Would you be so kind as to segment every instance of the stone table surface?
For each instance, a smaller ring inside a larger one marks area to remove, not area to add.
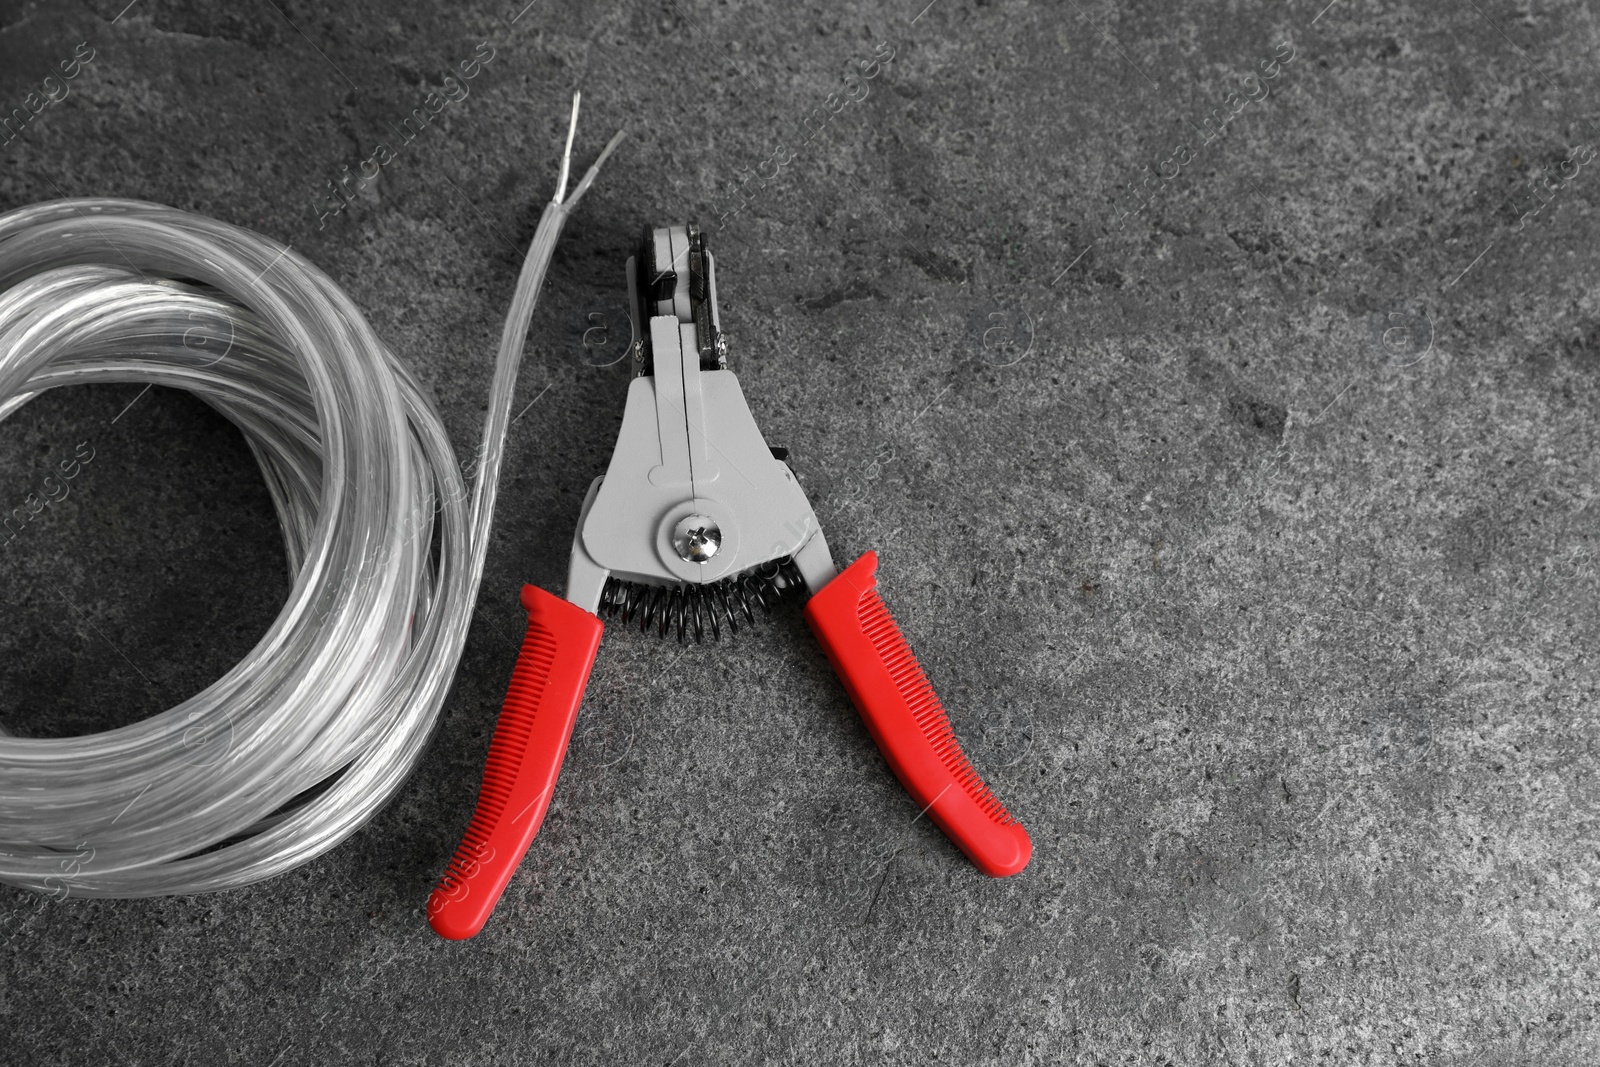
[[[576,154],[585,165],[617,127],[630,133],[567,228],[536,316],[479,608],[438,733],[404,790],[358,835],[285,877],[190,899],[55,899],[0,886],[0,1064],[51,1064],[1591,1064],[1600,1059],[1600,787],[1595,774],[1597,453],[1600,26],[1588,4],[1463,0],[1203,4],[945,0],[374,3],[35,2],[0,6],[0,114],[22,115],[0,152],[0,211],[64,195],[141,197],[230,221],[288,243],[335,278],[432,394],[463,454],[478,436],[494,350],[523,252],[552,188],[572,90],[585,93]],[[560,589],[576,510],[614,441],[626,388],[622,264],[643,225],[699,219],[719,257],[722,318],[754,416],[795,465],[841,560],[878,550],[882,587],[978,769],[1031,830],[1037,854],[1021,876],[991,881],[967,863],[897,786],[794,606],[730,643],[695,650],[615,631],[605,640],[549,818],[489,927],[471,943],[443,943],[426,928],[423,903],[467,821],[518,635],[522,581]],[[275,619],[290,582],[270,499],[239,432],[192,396],[122,385],[59,390],[26,405],[0,430],[0,505],[12,510],[81,445],[93,450],[69,493],[0,547],[0,723],[19,736],[72,736],[137,721],[195,694],[241,659]],[[409,143],[393,131],[474,56],[478,71]],[[379,155],[388,156],[335,212],[328,184]]]

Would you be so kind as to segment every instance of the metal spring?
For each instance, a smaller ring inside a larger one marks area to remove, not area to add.
[[[756,606],[768,615],[784,596],[804,586],[804,581],[791,556],[768,562],[738,575],[703,584],[651,585],[609,576],[603,588],[600,604],[600,615],[627,625],[636,621],[644,633],[654,628],[662,639],[674,630],[681,644],[691,635],[700,644],[708,631],[712,640],[721,640],[724,624],[731,635],[737,632],[740,614],[753,625]]]

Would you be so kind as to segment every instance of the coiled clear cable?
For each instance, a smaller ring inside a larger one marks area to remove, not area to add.
[[[205,690],[150,719],[94,735],[55,739],[0,737],[0,881],[62,895],[130,897],[201,892],[240,886],[285,872],[339,844],[375,814],[405,781],[430,737],[464,645],[485,560],[516,376],[534,306],[561,228],[622,136],[614,137],[569,197],[565,189],[579,101],[575,98],[558,191],[540,219],[503,330],[474,483],[468,489],[438,413],[414,377],[385,346],[339,286],[290,248],[243,228],[147,202],[75,198],[37,204],[0,216],[0,420],[46,389],[105,381],[185,388],[238,425],[262,470],[281,524],[293,589],[277,620],[248,656]]]

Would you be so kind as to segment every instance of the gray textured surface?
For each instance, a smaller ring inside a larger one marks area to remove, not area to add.
[[[0,152],[0,210],[63,194],[139,196],[218,216],[290,242],[342,282],[379,331],[435,389],[458,448],[473,439],[518,258],[551,186],[568,93],[584,88],[583,159],[619,124],[633,132],[566,233],[535,327],[537,357],[516,431],[479,615],[438,738],[398,801],[344,847],[284,878],[224,896],[139,902],[51,901],[0,887],[0,1063],[134,1063],[1593,1063],[1598,1055],[1595,495],[1600,306],[1593,292],[1600,174],[1584,167],[1524,224],[1533,178],[1595,140],[1595,17],[1584,4],[1494,1],[1197,4],[875,3],[647,2],[494,6],[136,3],[10,5],[0,19],[0,107],[11,109],[83,40],[97,51],[70,91]],[[591,312],[620,323],[621,263],[639,226],[688,217],[712,232],[735,367],[768,438],[786,445],[842,558],[879,548],[885,591],[982,771],[1034,832],[1037,858],[1020,878],[989,882],[914,816],[795,612],[728,646],[691,654],[634,636],[607,639],[547,825],[484,936],[456,946],[428,933],[421,906],[466,821],[514,646],[521,580],[557,587],[577,505],[616,433],[625,377],[585,363]],[[103,389],[40,399],[0,432],[0,500],[10,509],[80,440],[97,450],[70,497],[1,551],[0,719],[36,735],[99,729],[164,708],[224,672],[269,624],[287,587],[267,496],[233,430],[181,395]],[[483,40],[498,50],[467,97],[400,153],[352,209],[318,230],[312,198]],[[1193,129],[1282,40],[1296,56],[1209,147]],[[796,126],[882,41],[895,58],[807,144]],[[1140,215],[1125,189],[1188,139],[1192,157]],[[774,154],[746,209],[719,224],[738,179]]]

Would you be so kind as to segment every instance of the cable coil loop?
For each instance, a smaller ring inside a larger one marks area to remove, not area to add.
[[[403,784],[430,738],[465,642],[484,562],[516,375],[535,301],[562,225],[621,136],[617,135],[569,198],[559,193],[541,217],[505,324],[473,484],[466,484],[439,414],[413,374],[385,346],[339,286],[293,250],[246,229],[151,203],[103,198],[49,201],[0,216],[0,420],[49,388],[92,383],[136,383],[188,390],[231,420],[242,432],[261,468],[281,525],[292,588],[279,617],[246,658],[201,692],[144,721],[88,736],[53,739],[0,736],[0,881],[62,895],[134,897],[234,888],[281,873],[332,848],[371,818]]]

